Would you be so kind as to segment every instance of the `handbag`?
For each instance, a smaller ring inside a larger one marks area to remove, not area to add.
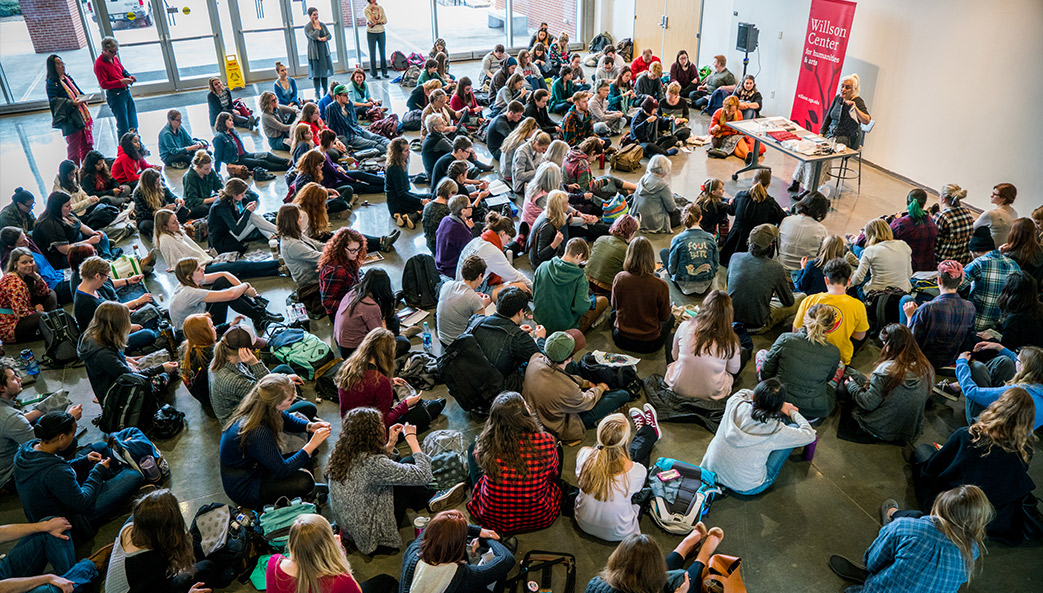
[[[240,116],[248,118],[252,116],[252,112],[241,99],[235,99],[232,104],[234,109]]]
[[[234,177],[245,180],[249,180],[251,175],[249,168],[243,165],[233,164],[228,164],[227,166],[228,172],[230,177]]]
[[[138,257],[128,254],[124,254],[110,262],[111,275],[113,280],[130,278],[130,277],[142,274],[141,264]]]
[[[725,593],[746,593],[746,588],[740,572],[741,558],[722,554],[715,554],[710,559],[708,564],[704,569],[702,577],[702,586],[704,590]]]

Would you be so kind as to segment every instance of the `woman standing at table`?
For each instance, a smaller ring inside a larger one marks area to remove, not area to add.
[[[309,71],[308,77],[313,81],[316,100],[320,99],[328,85],[328,78],[333,72],[333,68],[329,46],[331,35],[325,24],[320,21],[318,9],[309,6],[307,13],[311,21],[303,28],[308,39],[308,50],[307,54]]]
[[[364,15],[367,22],[367,37],[370,60],[370,75],[374,80],[378,80],[382,77],[388,78],[385,53],[386,37],[384,26],[387,22],[387,18],[382,7],[378,5],[377,0],[368,0],[368,4],[364,10]],[[381,74],[379,77],[376,70],[376,48],[379,43],[381,67]]]
[[[854,150],[860,147],[862,135],[861,126],[870,123],[871,117],[865,103],[859,95],[859,78],[856,73],[841,78],[839,91],[823,117],[823,124],[818,134]],[[797,192],[802,185],[809,190],[817,190],[817,187],[810,187],[814,168],[811,164],[803,163],[795,170],[792,182],[788,189],[792,192]],[[829,168],[824,166],[818,184],[825,183],[829,177]]]
[[[67,158],[80,166],[87,153],[93,149],[92,126],[93,122],[85,99],[80,99],[84,94],[72,78],[66,74],[64,62],[59,56],[52,54],[46,59],[46,91],[53,119],[52,127],[58,127],[67,141]]]

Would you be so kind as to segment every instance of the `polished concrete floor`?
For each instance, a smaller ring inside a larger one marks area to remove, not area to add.
[[[743,557],[742,571],[750,591],[836,592],[844,585],[826,566],[831,552],[859,559],[879,530],[878,509],[882,500],[892,496],[908,507],[916,504],[900,447],[889,445],[860,445],[836,439],[836,415],[819,426],[819,443],[813,462],[788,462],[774,487],[753,500],[723,497],[714,503],[705,522],[722,527],[726,535],[719,552]],[[160,444],[174,472],[170,487],[179,498],[187,521],[205,503],[225,500],[216,463],[219,430],[218,422],[206,416],[182,385],[175,392],[176,406],[187,413],[190,427],[174,440]],[[65,149],[63,138],[51,126],[48,112],[0,118],[0,201],[6,203],[16,185],[36,193],[40,210]],[[834,232],[856,232],[868,219],[901,209],[911,185],[869,166],[864,167],[860,195],[850,183],[824,223]],[[993,543],[968,591],[1038,591],[1043,581],[1043,556],[1038,545],[1012,548]],[[520,536],[519,556],[532,549],[567,551],[577,555],[580,588],[603,566],[614,545],[583,534],[564,516],[546,531]],[[743,165],[736,159],[712,160],[699,150],[673,157],[673,191],[693,199],[706,177],[724,178],[728,196],[752,185],[748,174],[733,182],[730,175]],[[153,151],[166,108],[182,109],[186,123],[197,137],[208,137],[206,104],[194,93],[191,105],[182,95],[141,99],[140,128]],[[99,413],[82,367],[60,371],[44,371],[28,390],[50,391],[65,387],[84,408],[85,440],[100,436],[88,420]],[[653,454],[698,463],[713,435],[697,425],[667,423]],[[961,405],[937,401],[928,406],[922,442],[941,441],[964,422]],[[379,194],[362,196],[373,205],[359,208],[347,223],[367,233],[382,234],[393,228]],[[421,230],[405,231],[395,250],[377,266],[386,268],[398,286],[404,261],[413,254],[426,251]],[[785,188],[796,163],[769,149],[764,161],[776,174],[770,193],[786,208],[792,202]],[[367,557],[351,554],[356,575],[364,579],[379,573],[399,574],[400,555]],[[445,416],[434,424],[434,428],[455,428],[472,437],[480,428],[450,400]],[[255,282],[278,310],[293,286],[287,278],[274,278]],[[114,119],[99,116],[95,143],[104,154],[115,155]],[[286,190],[282,177],[258,187],[265,210],[275,210]],[[400,87],[382,81],[373,85],[397,113],[403,113],[406,95]],[[0,498],[0,521],[7,523],[25,520],[16,496]],[[658,540],[666,553],[681,539],[658,529],[648,517],[642,517],[642,530]],[[93,541],[80,544],[82,554],[111,541],[121,521],[113,521]],[[880,350],[871,343],[854,359],[854,366],[869,373]],[[588,334],[588,349],[615,350],[605,327]],[[640,376],[665,372],[662,352],[641,361]],[[173,278],[160,272],[148,282],[156,293],[169,295]],[[565,448],[565,477],[575,483],[575,448]],[[259,134],[242,134],[249,150],[267,150]],[[166,170],[167,181],[180,194],[182,172]],[[320,415],[335,421],[337,405],[321,401]],[[476,74],[477,64],[453,64],[455,75]],[[778,332],[753,338],[758,349],[770,347]],[[313,325],[319,337],[330,339],[331,325],[325,320]],[[742,386],[751,387],[756,383],[751,363],[741,375]],[[693,124],[696,134],[705,134],[709,118],[696,115]],[[656,248],[668,246],[669,235],[649,236]],[[333,441],[320,449],[318,468],[320,473]],[[409,167],[412,173],[422,170],[419,155],[414,153]],[[445,386],[437,386],[426,397],[445,397]],[[1030,470],[1037,482],[1043,482],[1038,461]],[[525,273],[532,273],[524,257],[516,263]],[[674,290],[675,304],[691,301]],[[405,542],[412,536],[412,527],[401,529]],[[245,98],[266,88],[237,92]],[[636,181],[639,172],[619,176]],[[483,146],[477,146],[481,157],[489,158]],[[584,443],[595,441],[591,430]],[[725,273],[718,277],[723,289]]]

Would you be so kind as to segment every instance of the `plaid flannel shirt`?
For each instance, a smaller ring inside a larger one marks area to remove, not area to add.
[[[957,207],[947,208],[942,212],[934,216],[934,220],[938,230],[935,248],[935,254],[937,261],[954,260],[966,266],[972,260],[968,248],[968,244],[973,234],[973,228],[974,218],[968,209],[958,206]]]
[[[876,539],[865,553],[865,565],[870,575],[863,585],[848,588],[846,593],[957,593],[968,577],[961,551],[934,525],[934,521],[928,514],[918,518],[898,518],[881,529]],[[973,552],[976,559],[980,553],[975,545]]]
[[[566,114],[562,121],[562,139],[571,146],[576,146],[585,139],[593,135],[593,121],[589,110],[582,115],[574,105]]]
[[[322,305],[327,313],[333,315],[338,309],[341,301],[347,294],[361,279],[362,274],[360,268],[352,271],[343,266],[327,264],[319,270],[319,286]]]
[[[924,354],[935,368],[952,365],[974,329],[975,309],[973,305],[956,294],[942,294],[917,308],[911,319],[912,331]]]
[[[939,231],[930,216],[925,216],[921,224],[917,224],[907,215],[895,219],[890,225],[895,239],[903,240],[909,245],[912,251],[912,264],[914,272],[923,271],[933,271],[938,267],[935,258],[936,238]]]
[[[475,485],[471,501],[467,505],[467,509],[480,525],[502,534],[529,532],[549,527],[556,519],[559,513],[562,493],[555,481],[559,476],[561,463],[556,446],[555,437],[548,433],[542,432],[533,435],[521,456],[527,466],[527,475],[523,477],[514,470],[501,466],[499,479],[495,481],[484,474]]]
[[[998,299],[1009,274],[1020,270],[1020,266],[1014,261],[997,250],[994,250],[975,259],[965,267],[965,278],[962,286],[970,286],[970,300],[974,304],[977,314],[975,320],[975,331],[981,331],[998,326],[1001,315]]]

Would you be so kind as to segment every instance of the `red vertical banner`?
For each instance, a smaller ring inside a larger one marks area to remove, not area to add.
[[[837,91],[844,61],[856,3],[844,0],[812,0],[802,59],[791,116],[793,121],[808,130],[818,132],[822,124],[824,113],[832,101]]]

